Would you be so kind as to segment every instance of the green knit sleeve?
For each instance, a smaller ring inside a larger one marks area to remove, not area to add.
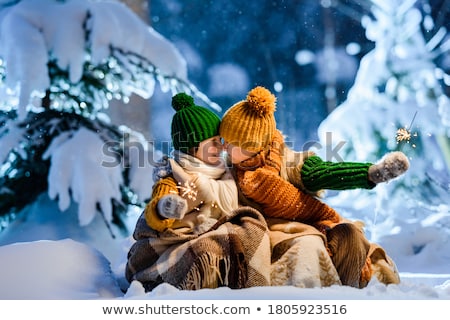
[[[372,163],[352,162],[336,162],[324,161],[318,156],[311,156],[305,160],[301,170],[301,176],[304,187],[309,191],[314,192],[325,189],[336,190],[363,189],[372,189],[376,184],[372,182],[368,179],[368,170]]]

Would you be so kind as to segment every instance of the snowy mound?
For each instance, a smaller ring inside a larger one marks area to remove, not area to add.
[[[14,244],[0,247],[0,255],[2,263],[2,271],[0,275],[0,299],[91,299],[114,298],[122,295],[111,271],[109,261],[97,251],[81,243],[68,239],[57,241],[39,241]]]

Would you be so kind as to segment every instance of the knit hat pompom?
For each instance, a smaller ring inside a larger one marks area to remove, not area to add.
[[[248,93],[247,98],[247,102],[250,107],[254,109],[256,113],[260,116],[265,116],[265,115],[274,113],[276,108],[276,97],[267,89],[263,87],[259,86],[253,89]]]
[[[172,97],[172,107],[177,111],[179,111],[185,108],[192,106],[194,106],[194,99],[190,96],[185,93],[181,92]]]
[[[237,102],[226,111],[222,118],[219,132],[221,136],[226,142],[252,152],[258,152],[267,147],[271,142],[276,130],[276,124],[274,112],[276,108],[276,97],[267,89],[258,85],[249,91],[245,100]]]

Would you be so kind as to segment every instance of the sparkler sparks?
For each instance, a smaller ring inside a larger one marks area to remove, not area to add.
[[[177,187],[180,191],[182,197],[190,199],[194,201],[196,200],[197,193],[196,186],[193,182],[189,182],[187,181],[183,184],[182,184],[179,182]]]
[[[413,123],[417,114],[417,111],[416,111],[410,124],[408,130],[408,127],[398,129],[396,133],[396,139],[397,143],[402,142],[400,141],[405,141],[408,143],[409,143],[412,136],[416,137],[417,135],[417,133],[411,134],[411,132],[410,130]],[[412,146],[415,147],[415,145]]]
[[[397,142],[398,143],[402,141],[409,141],[411,137],[411,132],[409,131],[405,128],[401,128],[397,130],[396,138]]]

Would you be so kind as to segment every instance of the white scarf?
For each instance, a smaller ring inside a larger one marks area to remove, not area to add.
[[[232,175],[223,162],[215,166],[207,164],[201,160],[192,156],[179,151],[174,151],[173,155],[175,162],[183,168],[186,172],[197,176],[196,183],[199,194],[202,198],[200,200],[216,204],[221,211],[225,215],[238,208],[238,192],[236,183]]]
[[[216,180],[220,178],[226,171],[225,162],[221,161],[218,165],[212,165],[208,164],[201,160],[195,157],[177,150],[173,150],[173,156],[174,160],[189,174],[198,174],[200,173],[208,177]]]

